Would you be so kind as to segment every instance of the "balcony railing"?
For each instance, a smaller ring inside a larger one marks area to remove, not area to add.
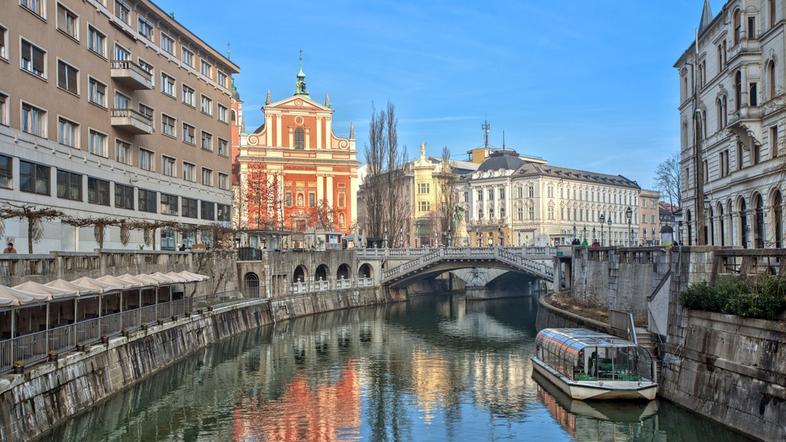
[[[124,130],[133,134],[153,134],[153,125],[152,118],[146,115],[129,108],[115,108],[111,110],[111,125],[117,128]]]
[[[122,84],[135,90],[144,89],[153,89],[152,75],[137,64],[130,60],[113,60],[111,63],[111,75],[113,79]]]

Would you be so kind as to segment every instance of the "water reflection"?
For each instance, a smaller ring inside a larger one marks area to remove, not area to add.
[[[103,403],[58,429],[53,440],[240,440],[244,441],[359,440],[442,440],[455,441],[501,439],[510,440],[692,440],[684,434],[704,435],[711,424],[672,407],[648,408],[633,412],[566,402],[533,381],[530,357],[534,350],[535,303],[528,299],[469,303],[459,298],[421,298],[409,303],[312,316],[241,335],[205,349]],[[716,429],[716,441],[733,440],[733,436]]]

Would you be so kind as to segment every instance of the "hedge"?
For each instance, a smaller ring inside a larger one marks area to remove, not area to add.
[[[786,310],[786,278],[767,275],[761,275],[756,277],[747,278],[741,277],[720,277],[714,286],[710,286],[706,283],[693,284],[686,291],[681,294],[681,301],[684,306],[691,309],[738,315],[738,316],[773,320]]]

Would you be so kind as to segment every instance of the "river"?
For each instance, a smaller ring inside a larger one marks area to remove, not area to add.
[[[584,441],[742,441],[743,437],[664,401],[636,404],[570,402],[546,383],[533,379],[530,358],[534,350],[536,303],[531,298],[472,302],[447,297],[424,297],[405,303],[316,315],[241,334],[200,351],[79,415],[46,436],[46,440],[77,441],[230,441],[373,440],[476,441],[491,440]]]

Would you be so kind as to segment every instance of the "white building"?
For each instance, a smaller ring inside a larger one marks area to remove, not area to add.
[[[614,176],[525,161],[514,151],[506,150],[492,153],[475,172],[462,178],[461,199],[467,215],[467,227],[471,246],[570,244],[574,239],[591,244],[596,241],[605,245],[624,246],[638,244],[639,220],[638,212],[640,188],[637,183],[620,175]],[[630,207],[630,225],[626,212]]]
[[[696,196],[699,184],[703,185],[705,197],[703,202],[707,243],[712,245],[751,247],[783,247],[783,215],[782,194],[786,189],[784,185],[784,151],[781,145],[784,129],[784,65],[786,58],[784,43],[784,0],[738,0],[727,2],[714,18],[706,1],[699,24],[697,41],[692,43],[675,64],[679,72],[681,141],[682,198],[685,244],[697,244]],[[698,162],[695,150],[697,132],[701,141]],[[703,175],[702,183],[698,183],[696,177]]]

